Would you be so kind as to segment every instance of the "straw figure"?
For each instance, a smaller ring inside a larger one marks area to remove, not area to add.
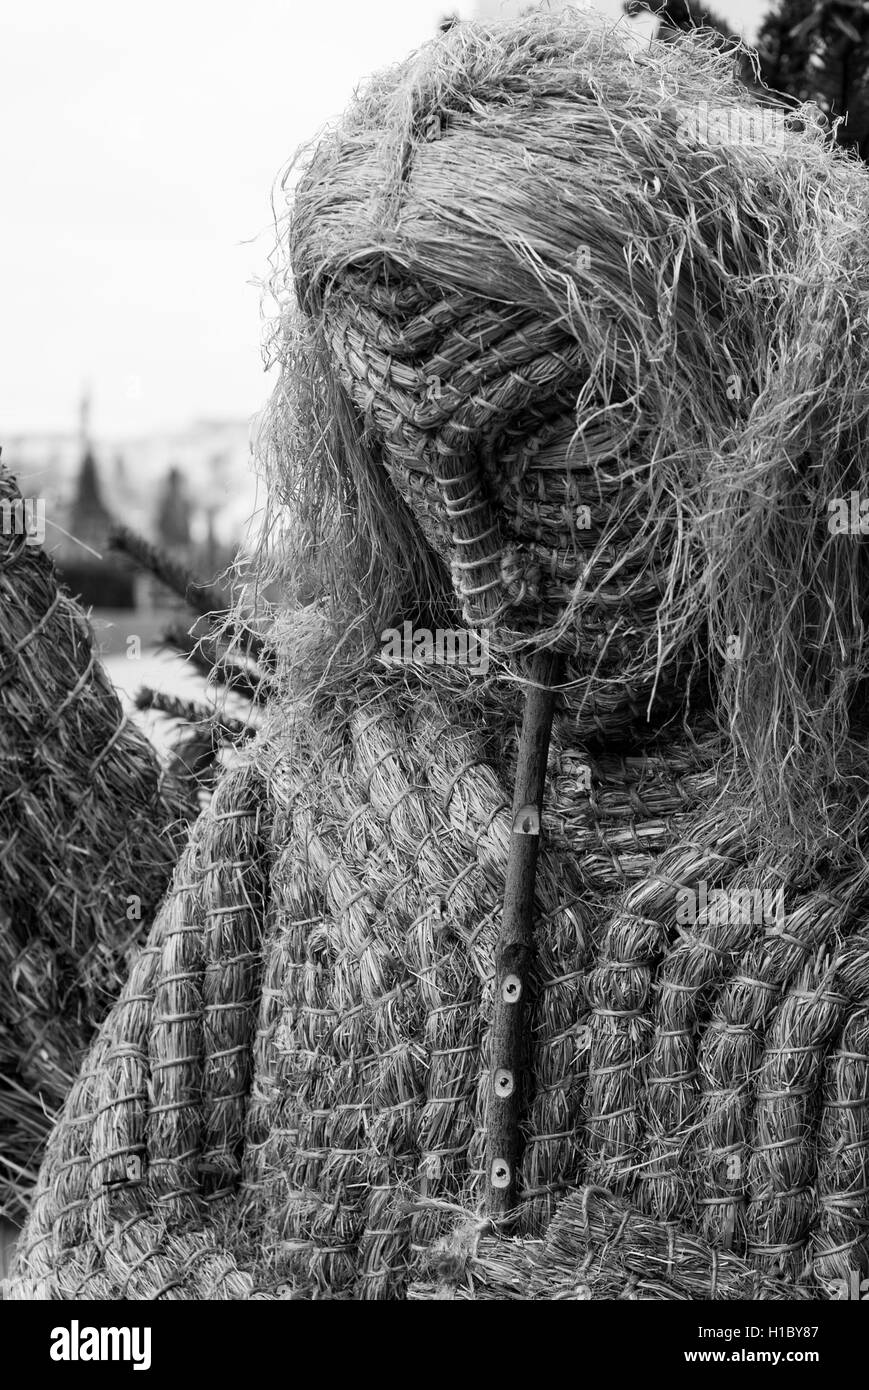
[[[869,874],[865,854],[868,563],[858,500],[869,450],[869,173],[833,144],[812,109],[753,105],[726,55],[692,37],[631,52],[605,22],[571,11],[500,24],[457,24],[394,70],[375,78],[306,154],[273,267],[282,373],[263,444],[274,516],[261,555],[261,580],[284,584],[270,639],[278,659],[265,721],[196,823],[147,940],[79,1073],[48,1146],[9,1294],[59,1298],[824,1298],[869,1256]],[[532,836],[519,888],[533,891],[530,935],[504,937],[519,838]],[[546,784],[534,789],[534,765],[552,713]],[[504,1025],[510,989],[524,998],[520,1033]],[[514,1145],[491,1164],[493,1132]]]
[[[162,772],[155,751],[125,716],[95,652],[87,617],[58,585],[52,563],[26,530],[26,505],[9,474],[0,473],[0,506],[9,522],[0,532],[0,967],[0,1209],[14,1216],[37,1172],[39,1152],[50,1128],[51,1116],[68,1092],[95,1028],[116,998],[133,953],[164,894],[183,843],[181,789]]]

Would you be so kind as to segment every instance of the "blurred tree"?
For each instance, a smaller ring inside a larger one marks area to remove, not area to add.
[[[85,607],[110,608],[129,608],[134,606],[134,590],[131,566],[105,554],[113,518],[104,501],[96,460],[90,445],[86,441],[69,515],[69,532],[62,532],[57,543],[51,545],[51,553],[62,580]]]
[[[186,550],[190,545],[191,506],[187,496],[181,471],[174,466],[169,469],[158,501],[155,519],[155,526],[158,543],[169,551]]]
[[[803,101],[814,101],[830,119],[847,116],[847,122],[837,129],[837,140],[844,146],[853,148],[865,159],[869,158],[869,0],[782,0],[762,23],[756,43],[764,79],[770,87]]]
[[[686,31],[704,27],[714,30],[727,39],[732,39],[733,31],[726,21],[704,5],[693,0],[689,5],[688,0],[623,0],[623,11],[631,18],[643,12],[648,12],[657,16],[659,20],[658,36],[665,41],[667,37],[666,29]]]
[[[102,491],[92,444],[90,423],[92,403],[90,392],[87,388],[82,394],[79,407],[79,431],[81,459],[75,492],[70,512],[70,524],[74,538],[101,552],[105,544],[111,518],[102,496]]]
[[[104,544],[110,516],[104,502],[95,458],[91,449],[87,446],[81,461],[71,513],[71,529],[78,539],[91,543],[96,540],[100,544]]]
[[[635,17],[645,12],[653,15],[659,20],[655,37],[665,42],[675,39],[678,34],[701,29],[706,30],[707,36],[719,36],[719,46],[724,52],[731,48],[739,50],[740,37],[723,18],[698,0],[658,0],[623,0],[623,11],[629,17]],[[745,52],[739,52],[736,61],[738,75],[750,90],[759,95],[755,65]]]

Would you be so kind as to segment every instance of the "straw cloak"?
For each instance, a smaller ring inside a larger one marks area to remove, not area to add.
[[[792,1282],[811,1267],[817,1280],[860,1256],[866,1093],[866,940],[849,928],[849,892],[803,891],[791,902],[786,933],[706,920],[685,937],[674,926],[680,884],[752,881],[752,847],[741,826],[705,812],[721,747],[713,731],[695,742],[663,737],[655,748],[613,759],[590,753],[559,720],[550,768],[550,808],[538,886],[538,946],[522,1206],[507,1241],[493,1239],[474,1217],[481,1189],[491,971],[509,834],[510,757],[499,763],[445,697],[367,691],[344,728],[307,721],[308,755],[290,768],[277,745],[269,777],[255,761],[227,776],[197,826],[148,941],[71,1094],[44,1164],[14,1288],[23,1296],[110,1297],[429,1296],[440,1287],[488,1297],[803,1297],[824,1285]],[[566,1188],[591,1185],[551,1223]],[[589,768],[593,792],[575,791],[577,767]],[[630,1213],[599,1188],[629,1196]]]

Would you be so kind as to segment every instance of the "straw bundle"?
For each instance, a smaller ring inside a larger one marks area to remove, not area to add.
[[[118,991],[129,961],[166,886],[179,846],[178,805],[147,742],[127,720],[95,655],[89,624],[77,605],[59,588],[50,561],[25,533],[0,534],[0,951],[0,1205],[10,1208],[33,1176],[52,1115],[72,1083],[87,1043]],[[0,502],[13,504],[21,497],[12,478],[0,473]]]
[[[759,1273],[734,1255],[715,1250],[700,1238],[670,1225],[657,1223],[600,1188],[586,1187],[567,1197],[541,1241],[507,1240],[472,1232],[453,1240],[457,1249],[441,1253],[439,1282],[411,1286],[408,1297],[420,1300],[451,1298],[478,1300],[521,1298],[539,1301],[584,1300],[789,1300],[810,1298],[809,1291]]]
[[[579,1275],[595,1297],[822,1297],[842,1267],[866,1269],[867,1197],[865,731],[857,717],[866,661],[864,547],[826,529],[827,498],[846,493],[867,444],[868,175],[798,121],[777,146],[683,138],[685,108],[745,109],[726,57],[685,41],[629,56],[599,23],[571,14],[490,27],[458,25],[406,65],[374,81],[312,155],[299,186],[275,289],[298,297],[281,318],[283,372],[266,447],[276,513],[261,576],[282,578],[288,598],[272,635],[279,662],[265,725],[200,817],[167,899],[54,1130],[12,1289],[14,1296],[430,1296],[432,1248],[498,1297],[571,1297]],[[549,645],[564,654],[538,869],[517,1240],[475,1245],[465,1219],[481,1202],[490,1077],[493,976],[509,844],[519,695],[529,653]],[[487,676],[448,666],[386,668],[377,658],[382,630],[408,619],[417,626],[482,625],[495,654]],[[757,895],[778,895],[774,918],[740,915]],[[715,895],[719,910],[683,917],[684,902]]]

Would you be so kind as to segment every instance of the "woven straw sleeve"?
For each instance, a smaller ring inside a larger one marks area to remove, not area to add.
[[[209,1212],[237,1176],[245,1105],[249,1085],[250,1027],[259,971],[259,943],[262,919],[262,849],[259,839],[261,784],[246,770],[229,775],[193,830],[170,889],[147,940],[72,1089],[48,1147],[29,1223],[21,1240],[20,1274],[13,1296],[59,1298],[245,1297],[253,1286],[222,1242]]]

